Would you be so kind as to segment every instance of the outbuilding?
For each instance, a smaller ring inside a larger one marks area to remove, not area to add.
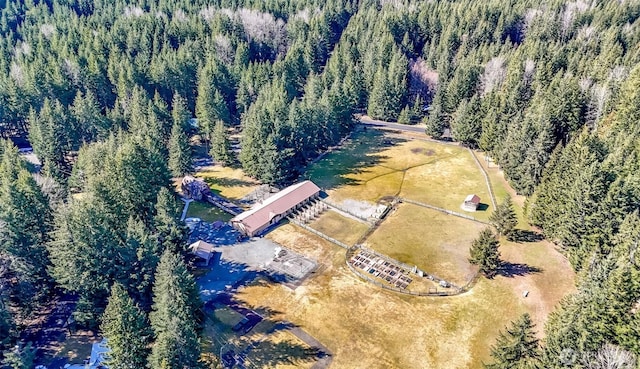
[[[478,206],[480,203],[480,197],[474,194],[469,194],[465,199],[461,207],[463,210],[471,212],[475,212],[477,210]]]
[[[208,266],[210,260],[214,255],[214,245],[201,240],[192,243],[189,247],[192,254],[204,260]]]

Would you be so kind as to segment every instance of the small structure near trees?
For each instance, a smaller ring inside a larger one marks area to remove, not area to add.
[[[205,200],[206,202],[207,196],[211,195],[211,191],[208,185],[202,180],[187,175],[183,179],[181,183],[181,189],[185,197],[200,201]]]
[[[200,240],[190,244],[189,248],[192,254],[199,258],[204,260],[207,266],[208,265],[215,252],[214,251],[214,245],[201,240]]]
[[[465,199],[461,206],[462,209],[469,212],[475,212],[477,209],[480,203],[480,197],[474,194],[469,194]]]

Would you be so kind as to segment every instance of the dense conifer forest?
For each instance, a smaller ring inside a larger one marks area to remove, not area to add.
[[[539,342],[531,337],[528,316],[515,323],[494,345],[495,368],[579,366],[571,357],[588,357],[607,351],[640,356],[640,262],[637,257],[640,227],[640,2],[633,0],[490,0],[486,1],[332,0],[143,0],[1,0],[0,5],[0,187],[0,351],[7,365],[30,360],[28,344],[19,340],[24,321],[45,301],[58,293],[78,296],[74,319],[80,325],[100,329],[112,342],[112,367],[195,368],[199,366],[200,303],[193,279],[179,256],[187,239],[170,178],[193,172],[190,139],[198,139],[217,163],[240,166],[247,174],[267,184],[286,185],[302,174],[306,164],[347,135],[357,122],[354,114],[409,124],[425,121],[427,135],[482,149],[499,164],[512,187],[527,198],[526,217],[563,251],[578,274],[577,292],[565,298],[544,327],[545,338]],[[18,147],[31,146],[43,165],[39,174],[19,156]],[[231,149],[230,132],[239,133],[241,150],[238,155]]]

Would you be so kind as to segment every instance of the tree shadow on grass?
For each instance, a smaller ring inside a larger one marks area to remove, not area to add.
[[[525,276],[530,274],[534,274],[541,273],[543,269],[525,264],[519,263],[512,263],[507,261],[503,261],[501,267],[497,272],[497,274],[502,276],[512,278],[518,276]]]
[[[247,187],[256,185],[256,183],[240,179],[232,178],[205,177],[204,180],[207,185],[211,188],[212,193],[218,194],[221,192],[212,187],[210,186],[231,187]]]
[[[372,168],[382,163],[388,157],[379,153],[408,140],[395,137],[390,137],[384,132],[377,130],[367,130],[354,133],[351,139],[346,142],[342,147],[328,154],[317,162],[310,165],[305,169],[300,177],[306,179],[312,180],[322,188],[327,189],[332,189],[346,185],[359,185],[363,181],[347,177],[349,175],[359,175],[372,172]]]
[[[296,325],[288,321],[281,320],[282,312],[266,306],[253,306],[238,298],[237,293],[226,293],[218,296],[208,312],[210,316],[214,315],[215,305],[228,307],[245,317],[244,323],[240,323],[232,328],[222,328],[216,319],[211,318],[209,323],[219,326],[215,330],[221,329],[237,338],[227,342],[231,345],[225,346],[226,350],[222,354],[228,364],[232,362],[240,367],[247,365],[253,367],[275,367],[279,365],[291,365],[298,366],[320,360],[331,354],[322,347],[318,347],[304,343],[306,334]],[[256,284],[269,284],[269,282],[256,280]],[[291,335],[281,335],[277,332],[287,332]]]
[[[279,342],[263,341],[256,344],[247,354],[247,361],[252,364],[257,365],[257,367],[273,368],[279,365],[294,365],[298,366],[302,364],[318,360],[327,354],[317,348],[304,345],[287,340]]]
[[[511,231],[508,237],[508,240],[513,242],[520,243],[532,243],[539,242],[545,239],[544,235],[530,230],[515,229]]]

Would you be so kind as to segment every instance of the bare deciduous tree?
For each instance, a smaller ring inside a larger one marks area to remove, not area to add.
[[[417,94],[425,98],[430,94],[435,93],[438,83],[438,75],[437,71],[430,68],[422,58],[417,58],[419,59],[409,61],[410,88],[413,94]]]
[[[586,369],[634,369],[636,366],[636,359],[633,354],[615,345],[610,344],[606,344],[594,353],[587,353],[582,356],[581,361]]]
[[[493,58],[486,63],[484,72],[481,78],[481,83],[483,94],[489,93],[495,89],[500,87],[504,80],[506,75],[505,58],[498,56]]]

